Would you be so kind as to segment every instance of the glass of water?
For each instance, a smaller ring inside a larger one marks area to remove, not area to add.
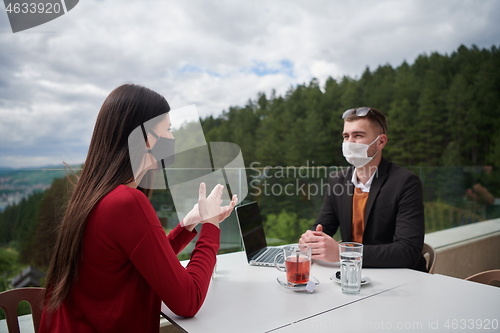
[[[341,272],[340,276],[342,293],[347,294],[359,294],[361,286],[362,259],[363,253],[363,244],[352,242],[343,242],[339,244],[339,249]]]

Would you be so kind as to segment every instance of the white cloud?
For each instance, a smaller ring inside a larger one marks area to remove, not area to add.
[[[97,113],[105,97],[115,87],[125,82],[140,83],[163,94],[174,108],[196,103],[200,115],[218,114],[232,106],[242,106],[259,92],[283,94],[293,85],[307,83],[315,76],[322,85],[328,77],[359,76],[368,65],[372,69],[388,63],[396,67],[405,60],[411,63],[419,54],[432,52],[451,53],[461,45],[487,47],[500,44],[500,27],[495,16],[500,10],[500,2],[494,0],[437,2],[429,0],[340,1],[324,0],[301,1],[279,0],[266,1],[204,0],[179,1],[150,0],[88,0],[82,1],[70,12],[48,23],[17,34],[11,33],[5,12],[0,12],[0,166],[35,166],[60,162],[66,159],[84,159]]]

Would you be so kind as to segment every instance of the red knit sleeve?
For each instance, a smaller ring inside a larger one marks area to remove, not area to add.
[[[127,228],[128,231],[120,230],[120,245],[128,253],[131,261],[155,292],[172,312],[185,317],[191,317],[195,315],[202,305],[206,296],[216,260],[215,258],[220,245],[220,229],[211,224],[204,224],[201,229],[197,243],[192,253],[190,262],[186,268],[181,265],[176,255],[188,243],[195,237],[196,233],[190,232],[178,225],[167,237],[149,201],[142,193],[131,191],[136,200],[128,200],[128,208],[130,212],[127,216],[133,218],[132,224],[137,225],[137,231],[131,228]]]
[[[188,243],[192,241],[197,234],[196,228],[191,231],[187,231],[185,227],[181,227],[179,223],[167,236],[168,241],[169,241],[172,248],[176,255],[180,253],[184,249]]]
[[[180,263],[168,241],[162,228],[152,228],[135,249],[130,258],[134,265],[148,282],[161,299],[170,310],[180,316],[191,317],[196,314],[204,302],[215,264],[215,258],[219,247],[220,231],[215,225],[207,224],[202,227],[200,235],[188,266],[184,268]]]

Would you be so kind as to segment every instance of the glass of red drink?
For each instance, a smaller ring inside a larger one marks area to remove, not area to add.
[[[279,270],[286,273],[288,283],[293,286],[304,285],[309,281],[311,264],[311,258],[312,248],[307,245],[288,245],[283,248],[283,252],[279,254],[275,257],[275,267]],[[279,262],[282,255],[285,259],[284,264]]]

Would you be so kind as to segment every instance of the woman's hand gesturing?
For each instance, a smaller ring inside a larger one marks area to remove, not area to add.
[[[211,223],[217,226],[230,215],[237,202],[237,196],[233,195],[232,199],[229,205],[221,207],[222,200],[221,199],[224,187],[220,184],[216,185],[208,197],[206,197],[206,185],[201,182],[199,190],[199,197],[198,202],[186,216],[181,223],[181,225],[191,230],[199,223]]]

